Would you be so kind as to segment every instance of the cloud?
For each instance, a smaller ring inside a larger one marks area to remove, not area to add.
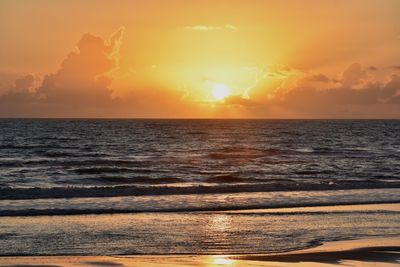
[[[325,75],[320,73],[321,74],[316,74],[309,76],[305,78],[306,81],[315,82],[328,83],[332,80]]]
[[[20,100],[19,99],[23,100],[22,102],[26,101],[28,99],[33,99],[35,96],[35,94],[31,92],[32,88],[33,87],[35,82],[35,78],[33,75],[29,74],[28,75],[22,76],[18,78],[15,80],[13,85],[8,89],[6,93],[2,95],[0,99],[0,103],[16,103]]]
[[[62,63],[59,70],[45,76],[41,85],[33,90],[31,87],[34,81],[33,75],[28,75],[15,81],[15,85],[11,88],[0,99],[0,114],[4,113],[9,114],[13,111],[19,114],[21,110],[26,110],[26,106],[33,105],[36,109],[31,115],[37,112],[45,114],[77,114],[81,111],[91,109],[96,109],[103,110],[113,102],[110,86],[112,80],[110,73],[118,67],[119,48],[120,47],[124,29],[122,27],[107,40],[101,38],[88,33],[84,35],[77,44],[76,51],[69,53]]]
[[[293,75],[296,71],[289,67],[290,66],[282,65],[275,65],[277,66],[273,66],[265,73],[264,78],[279,79],[286,79]]]
[[[385,101],[389,103],[400,104],[400,76],[396,75],[392,75],[390,81],[387,83],[385,85],[382,89],[383,97],[387,100]]]
[[[12,103],[16,103],[20,101],[20,99],[22,103],[26,101],[28,99],[34,99],[35,95],[35,94],[30,91],[32,87],[34,84],[35,78],[33,75],[29,74],[28,75],[22,76],[15,80],[13,85],[11,87],[0,99],[3,102]]]
[[[41,100],[36,94],[31,91],[33,84],[34,86],[35,79],[33,75],[25,75],[15,80],[14,84],[2,95],[0,97],[0,116],[5,117],[24,117],[29,115],[33,110],[37,110],[38,106],[37,103]]]
[[[360,64],[358,63],[352,63],[342,74],[342,78],[340,81],[342,85],[343,88],[351,88],[355,86],[360,84],[367,76],[366,71],[362,69]]]
[[[199,110],[191,103],[182,99],[184,93],[179,89],[169,89],[164,86],[155,84],[153,78],[146,82],[131,81],[127,83],[121,77],[119,66],[119,52],[122,42],[124,29],[122,27],[107,40],[89,33],[83,35],[77,44],[76,49],[69,53],[62,62],[59,69],[53,73],[46,74],[40,84],[35,86],[37,79],[32,75],[28,75],[18,78],[12,85],[8,85],[7,91],[0,96],[0,117],[161,117],[179,117],[202,116]],[[124,95],[116,96],[113,89],[125,91]]]
[[[400,76],[386,68],[376,72],[357,63],[352,64],[339,75],[330,77],[322,73],[307,72],[284,65],[271,66],[261,70],[254,85],[242,95],[232,95],[225,98],[224,103],[213,110],[208,104],[201,104],[193,98],[182,98],[188,88],[169,87],[163,83],[154,83],[154,75],[143,81],[124,80],[114,73],[119,73],[119,51],[122,44],[123,28],[112,35],[108,40],[89,34],[83,35],[74,51],[68,54],[61,64],[58,70],[45,76],[37,87],[38,79],[32,74],[19,77],[8,87],[7,92],[0,96],[0,116],[5,117],[220,117],[225,114],[239,116],[243,114],[256,117],[291,118],[372,118],[378,117],[400,118]],[[117,97],[111,88],[127,93]],[[385,78],[383,74],[392,74]]]
[[[62,63],[60,68],[56,73],[47,75],[44,79],[43,84],[38,88],[37,93],[42,96],[48,101],[52,103],[60,103],[76,105],[95,105],[107,103],[111,98],[111,91],[109,88],[111,82],[111,78],[108,74],[117,67],[118,61],[118,54],[119,48],[123,34],[122,28],[110,37],[109,41],[105,41],[101,38],[86,33],[77,44],[78,52],[71,52]]]
[[[239,95],[233,95],[226,97],[224,100],[224,104],[230,105],[234,105],[249,106],[256,106],[257,104],[257,103],[247,98],[245,98]]]
[[[0,72],[0,95],[9,90],[10,90],[10,88],[14,86],[16,79],[20,78],[21,76],[20,74],[5,72]]]
[[[231,24],[227,24],[222,26],[202,25],[198,25],[188,26],[184,27],[185,30],[200,31],[204,31],[202,32],[209,31],[219,31],[223,30],[228,31],[233,31],[237,30],[237,27]]]
[[[35,78],[33,75],[29,74],[24,76],[23,76],[15,80],[14,85],[14,86],[10,89],[15,92],[19,92],[27,90],[28,91],[32,88],[34,84]]]
[[[344,73],[342,81],[339,87],[321,89],[310,86],[300,86],[287,90],[283,90],[272,99],[264,104],[266,106],[273,106],[292,111],[296,115],[307,117],[340,117],[344,118],[349,117],[377,117],[381,116],[400,117],[400,85],[400,76],[392,74],[386,82],[372,81],[363,83],[362,87],[352,88],[355,84],[360,84],[360,82],[365,76],[365,71],[358,65],[352,64]],[[346,88],[344,85],[351,86]]]
[[[334,78],[322,74],[308,75],[304,72],[297,75],[281,75],[294,78],[294,82],[288,82],[284,78],[271,80],[269,75],[265,76],[265,81],[260,83],[249,91],[250,100],[257,104],[248,110],[254,117],[285,118],[400,118],[400,75],[393,74],[389,76],[384,77],[379,73],[368,73],[368,68],[364,69],[360,64],[352,64],[341,73],[341,77],[336,83]],[[232,103],[241,103],[241,99],[232,99]],[[290,72],[288,67],[286,72]],[[284,72],[280,69],[279,73]]]

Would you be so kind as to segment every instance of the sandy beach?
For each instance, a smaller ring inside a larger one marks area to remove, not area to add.
[[[183,267],[200,266],[204,267],[231,266],[239,267],[262,266],[345,266],[382,266],[387,267],[400,265],[400,237],[393,237],[389,238],[380,238],[330,242],[314,248],[294,252],[264,255],[260,254],[235,255],[206,255],[202,256],[194,255],[148,256],[77,256],[33,257],[4,257],[0,258],[0,266],[15,267],[57,267],[92,266],[105,267],[132,266],[155,267],[161,266],[176,267]]]

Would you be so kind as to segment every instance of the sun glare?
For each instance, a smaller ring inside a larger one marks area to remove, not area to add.
[[[230,88],[227,86],[223,84],[216,84],[213,86],[213,90],[212,93],[213,97],[217,100],[222,100],[230,94]]]
[[[214,265],[221,266],[233,266],[235,263],[235,261],[227,258],[224,256],[211,256],[211,262],[209,263],[213,264],[210,266],[216,266]]]

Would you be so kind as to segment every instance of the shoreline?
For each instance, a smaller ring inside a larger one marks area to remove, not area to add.
[[[39,216],[95,215],[118,214],[159,213],[209,212],[230,212],[250,210],[254,211],[259,210],[271,210],[297,208],[312,207],[324,207],[328,208],[338,206],[381,205],[400,204],[400,200],[398,197],[400,189],[396,188],[363,190],[365,189],[329,191],[295,191],[290,193],[277,191],[268,193],[264,192],[255,193],[215,194],[183,195],[170,195],[154,197],[144,196],[103,197],[63,199],[56,198],[52,199],[18,200],[0,200],[1,204],[0,209],[0,217]],[[229,197],[233,202],[227,203],[220,199],[221,196]],[[245,198],[250,204],[242,203]],[[177,202],[182,203],[179,205],[170,205]],[[200,205],[201,201],[208,205]]]
[[[388,267],[400,265],[400,236],[395,237],[388,237],[370,238],[341,241],[326,242],[319,246],[311,248],[283,253],[265,254],[221,255],[159,255],[109,256],[14,256],[0,257],[0,266],[15,267],[27,267],[31,266],[40,267],[50,267],[96,266],[101,267],[132,266],[155,267],[161,266],[178,267],[186,267],[205,266],[209,267],[226,266],[244,267],[257,266],[292,266],[296,267],[315,266],[380,266]]]

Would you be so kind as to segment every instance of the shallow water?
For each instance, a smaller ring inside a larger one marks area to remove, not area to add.
[[[320,242],[365,237],[399,235],[400,211],[381,207],[371,209],[336,209],[332,210],[328,207],[324,210],[293,210],[276,212],[267,210],[248,212],[213,212],[149,213],[102,215],[94,215],[19,217],[2,217],[0,223],[0,255],[88,255],[183,254],[223,254],[280,252],[300,249],[320,244]]]

